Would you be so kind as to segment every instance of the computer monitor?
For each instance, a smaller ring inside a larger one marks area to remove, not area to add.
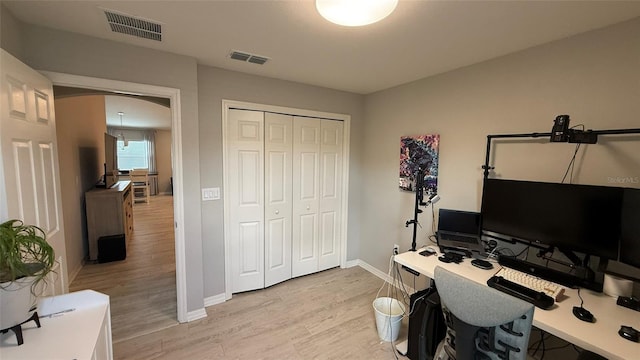
[[[621,231],[620,250],[619,261],[623,263],[640,269],[640,189],[634,189],[628,188],[624,190],[622,206],[621,225]]]
[[[461,250],[482,252],[484,248],[480,240],[481,230],[481,213],[447,209],[439,209],[438,228],[438,233],[437,238],[439,247],[444,251],[447,249],[456,249]]]
[[[482,200],[482,210],[483,230],[546,246],[553,246],[565,251],[575,251],[608,259],[617,259],[621,232],[621,216],[624,188],[614,187],[493,179],[485,179]]]

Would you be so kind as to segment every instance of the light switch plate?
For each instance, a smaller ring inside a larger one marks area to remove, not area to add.
[[[220,188],[216,187],[217,188],[203,188],[202,191],[202,201],[206,201],[219,200],[220,198]]]

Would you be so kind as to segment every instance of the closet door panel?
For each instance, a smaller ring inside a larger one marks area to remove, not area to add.
[[[292,214],[292,181],[293,117],[288,115],[265,113],[265,222],[266,226],[265,235],[265,288],[291,278],[291,254]]]
[[[342,209],[342,155],[343,123],[339,121],[323,120],[321,124],[321,132],[319,182],[320,182],[319,211],[321,219],[320,233],[319,270],[329,269],[340,265],[340,256]]]
[[[250,277],[260,273],[261,271],[259,264],[261,263],[259,258],[261,254],[259,252],[260,247],[258,242],[262,231],[260,228],[261,224],[260,222],[244,222],[239,224],[238,232],[239,236],[238,241],[240,258],[239,271],[239,277]]]
[[[318,271],[319,250],[318,237],[318,215],[320,190],[319,186],[320,148],[320,119],[294,117],[293,168],[293,247],[292,273],[293,277],[304,275]]]
[[[263,113],[250,111],[236,110],[230,110],[228,116],[228,126],[227,130],[229,171],[228,177],[229,195],[230,240],[232,292],[239,292],[264,288],[264,155],[263,144],[264,122]]]

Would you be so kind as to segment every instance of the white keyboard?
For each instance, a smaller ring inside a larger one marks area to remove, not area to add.
[[[560,285],[537,277],[532,275],[509,268],[503,267],[494,275],[496,276],[500,276],[507,280],[521,285],[539,292],[544,292],[556,301],[563,294],[565,289]]]

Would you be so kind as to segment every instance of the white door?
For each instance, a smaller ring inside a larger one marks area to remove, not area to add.
[[[342,216],[341,211],[342,189],[342,157],[343,121],[321,120],[320,169],[319,238],[319,270],[326,270],[340,265],[341,226]]]
[[[0,88],[0,147],[2,155],[0,159],[0,221],[4,222],[9,219],[19,219],[28,224],[35,224],[44,230],[48,241],[54,249],[58,263],[56,272],[51,274],[51,282],[46,288],[45,295],[54,295],[68,292],[65,244],[62,211],[59,168],[58,161],[52,84],[49,80],[5,51],[0,49]]]
[[[232,291],[233,293],[257,289],[264,287],[264,159],[263,141],[264,125],[264,112],[239,110],[231,109],[228,114],[228,128],[227,126],[229,172],[228,177],[229,224]]]
[[[265,113],[265,241],[265,288],[291,278],[292,188],[292,156],[293,132],[292,125],[293,117],[288,115],[269,113]]]
[[[321,119],[294,117],[293,172],[293,206],[292,273],[293,277],[304,275],[319,271],[318,229],[319,223],[319,172]]]

